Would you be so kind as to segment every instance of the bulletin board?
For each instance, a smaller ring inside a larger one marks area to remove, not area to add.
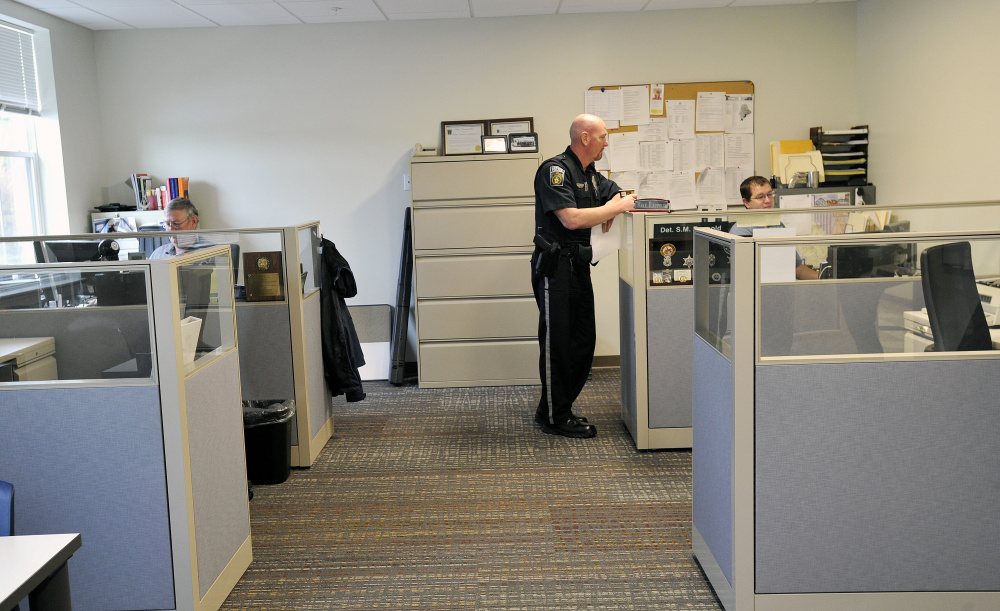
[[[635,95],[638,87],[647,87],[650,121],[662,121],[670,125],[670,101],[686,100],[684,113],[693,108],[694,130],[690,125],[683,129],[685,136],[679,139],[695,141],[679,143],[671,137],[666,144],[675,161],[685,167],[675,168],[672,163],[666,179],[662,176],[651,177],[648,171],[639,170],[641,177],[637,193],[639,197],[671,199],[670,209],[724,209],[727,205],[741,205],[737,187],[742,179],[754,174],[754,85],[750,80],[730,81],[678,83],[653,83],[634,85],[607,85],[590,87],[586,97],[585,112],[591,112],[592,93],[628,89]],[[724,98],[724,125],[702,130],[698,106],[703,99],[707,104]],[[615,164],[614,144],[626,138],[614,134],[628,134],[649,127],[611,121],[600,112],[595,112],[608,123],[609,141],[608,158]],[[613,167],[599,167],[608,176],[631,180]],[[650,141],[638,146],[640,158],[644,148],[648,153]],[[695,161],[688,161],[693,146]],[[669,187],[661,186],[664,180],[669,180]],[[654,95],[655,89],[662,89],[661,95]],[[678,193],[677,197],[670,197],[674,188]],[[722,196],[718,195],[721,181]]]

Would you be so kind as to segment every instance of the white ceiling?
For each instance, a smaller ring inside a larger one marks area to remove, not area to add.
[[[795,4],[853,1],[849,0],[17,0],[23,4],[93,30],[241,26],[454,18],[474,18],[579,13],[648,11],[672,9]]]

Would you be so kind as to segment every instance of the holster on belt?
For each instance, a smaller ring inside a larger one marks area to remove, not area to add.
[[[558,242],[548,240],[543,236],[536,234],[533,239],[537,249],[535,255],[535,268],[537,272],[548,277],[554,277],[559,256],[564,256],[572,262],[579,262],[587,264],[591,262],[593,255],[592,246],[584,244],[571,244],[563,248]]]
[[[558,259],[560,253],[561,247],[559,243],[554,241],[549,241],[541,235],[536,234],[534,237],[534,243],[537,249],[534,264],[536,272],[547,277],[551,277],[555,276]]]

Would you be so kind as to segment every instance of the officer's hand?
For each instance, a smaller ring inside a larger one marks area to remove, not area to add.
[[[628,211],[633,209],[636,199],[636,197],[634,193],[623,196],[620,192],[618,196],[620,199],[619,206],[619,210],[622,212]]]

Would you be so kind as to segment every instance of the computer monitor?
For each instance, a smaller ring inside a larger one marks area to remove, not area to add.
[[[93,274],[92,279],[95,297],[99,306],[147,305],[145,273],[141,271],[126,271],[97,272]]]
[[[99,246],[101,240],[35,240],[34,246],[36,262],[40,263],[61,262],[77,262],[96,261],[100,259]]]

